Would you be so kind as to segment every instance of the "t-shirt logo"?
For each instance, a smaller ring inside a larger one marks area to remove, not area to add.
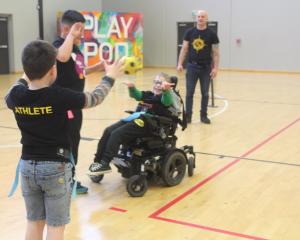
[[[204,40],[199,37],[200,38],[194,39],[194,40],[192,44],[194,49],[198,52],[199,51],[203,49],[206,45],[204,41]]]
[[[16,106],[14,110],[15,114],[22,115],[49,115],[53,114],[53,110],[52,106],[48,106],[30,107],[18,107]]]
[[[75,63],[75,69],[80,79],[84,79],[85,77],[85,68],[84,59],[83,55],[78,53],[79,54],[73,53],[71,55],[72,58]]]

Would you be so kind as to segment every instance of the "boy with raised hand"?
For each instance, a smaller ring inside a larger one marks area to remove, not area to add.
[[[111,172],[110,161],[117,156],[119,148],[121,144],[127,144],[139,137],[153,136],[153,128],[151,122],[151,116],[156,115],[168,117],[172,117],[172,111],[169,110],[174,104],[177,99],[174,99],[172,92],[172,87],[174,84],[170,82],[170,77],[164,73],[160,73],[154,78],[152,91],[141,91],[137,89],[133,83],[125,82],[128,87],[130,97],[131,97],[140,102],[137,112],[133,114],[134,118],[129,120],[128,119],[124,119],[106,128],[98,144],[97,151],[95,155],[94,161],[89,168],[88,175],[93,176],[98,176],[106,173]]]
[[[22,55],[23,68],[26,75],[25,79],[20,79],[10,90],[6,98],[7,106],[13,111],[18,126],[21,132],[22,153],[20,161],[22,192],[25,202],[27,218],[26,240],[42,239],[45,225],[47,223],[47,240],[63,240],[65,224],[69,222],[72,175],[72,165],[70,161],[70,155],[71,145],[69,139],[67,110],[93,107],[101,103],[107,95],[114,83],[116,77],[124,71],[123,61],[117,61],[108,67],[105,63],[106,75],[92,92],[79,92],[53,85],[57,74],[56,63],[57,51],[52,45],[44,41],[33,41],[24,48]]]
[[[87,68],[84,63],[84,57],[79,48],[84,29],[85,18],[80,12],[73,10],[66,10],[61,19],[61,35],[52,44],[58,49],[57,60],[57,78],[54,84],[80,92],[83,92],[85,83],[85,74],[95,71],[100,71],[104,70],[103,61]],[[81,109],[68,109],[69,118],[71,123],[69,133],[71,144],[72,152],[76,166],[78,159],[78,153],[80,138],[81,138],[80,133],[83,117]],[[88,193],[88,188],[84,186],[79,182],[77,182],[77,193]],[[75,173],[75,167],[73,170],[73,176]]]

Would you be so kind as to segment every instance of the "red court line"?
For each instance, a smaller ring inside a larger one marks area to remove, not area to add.
[[[252,153],[262,146],[264,145],[275,138],[275,137],[279,135],[286,130],[294,125],[298,122],[300,121],[300,117],[294,121],[281,129],[273,134],[269,137],[249,150],[241,156],[240,157],[240,158],[248,156],[251,152]]]
[[[255,240],[267,240],[267,239],[259,237],[243,234],[225,230],[220,229],[206,226],[197,224],[190,223],[188,222],[180,221],[172,219],[161,217],[155,217],[155,219],[167,222],[169,222],[173,223],[190,227],[197,228],[204,230],[221,233],[242,238],[250,239]]]
[[[127,210],[115,207],[110,207],[109,209],[114,211],[123,212],[123,213],[127,212]]]
[[[294,125],[300,121],[300,118],[297,118],[296,120],[281,129],[273,134],[272,135],[250,149],[239,157],[223,167],[205,179],[177,197],[159,209],[152,213],[149,217],[155,219],[170,222],[187,226],[191,227],[204,229],[210,231],[217,232],[229,235],[237,236],[250,239],[265,239],[263,238],[257,237],[233,232],[205,226],[177,220],[162,217],[158,216],[186,197],[191,194],[202,186],[222,173],[239,162],[241,157],[245,157],[250,154],[254,152],[261,147],[272,140],[286,130]]]
[[[156,211],[149,216],[150,218],[154,218],[161,214],[161,213],[165,211],[183,199],[192,193],[205,184],[223,172],[227,169],[239,162],[240,160],[237,159],[226,165],[222,168],[208,177],[197,184],[191,188],[174,199]]]

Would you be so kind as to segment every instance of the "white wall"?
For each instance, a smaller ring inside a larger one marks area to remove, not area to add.
[[[0,0],[0,14],[10,15],[11,24],[10,31],[10,44],[12,48],[9,53],[12,55],[11,71],[16,72],[22,70],[21,57],[22,49],[28,42],[39,38],[39,31],[38,12],[36,8],[38,1],[36,0]],[[102,11],[102,0],[43,0],[44,20],[44,39],[48,41],[52,42],[56,36],[56,13],[59,11],[64,11],[68,9],[81,10],[93,10]]]
[[[300,30],[299,26],[300,20],[300,2],[296,0],[255,0],[251,1],[241,0],[232,0],[232,17],[231,66],[235,68],[247,69],[278,70],[296,71],[300,72],[300,63],[299,59],[300,49]],[[235,38],[241,38],[242,42],[239,48],[235,43]]]
[[[220,66],[223,68],[259,70],[300,71],[300,61],[298,60],[300,51],[300,30],[299,26],[300,18],[300,1],[294,0],[186,0],[182,1],[176,0],[154,0],[150,1],[146,0],[102,0],[103,11],[138,12],[144,13],[144,49],[145,65],[158,66],[175,66],[177,55],[177,35],[176,22],[181,21],[192,21],[192,10],[203,9],[208,10],[210,21],[218,21],[221,56],[221,62]],[[241,38],[241,45],[236,44],[236,38]]]

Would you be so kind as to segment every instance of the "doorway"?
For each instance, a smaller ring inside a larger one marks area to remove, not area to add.
[[[6,17],[0,17],[0,33],[1,31],[0,38],[0,74],[8,74],[9,72],[10,67],[9,64],[9,49],[8,30],[8,18]]]

